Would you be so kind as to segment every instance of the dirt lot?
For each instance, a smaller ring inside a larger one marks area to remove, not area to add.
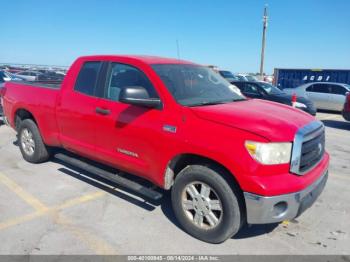
[[[194,254],[350,254],[350,122],[345,122],[339,114],[319,113],[317,117],[326,124],[327,151],[331,153],[330,175],[326,188],[316,203],[296,220],[273,225],[245,227],[239,235],[219,245],[210,245],[197,240],[188,235],[179,228],[170,207],[170,199],[168,194],[158,203],[149,203],[140,198],[116,188],[85,173],[80,173],[58,162],[50,162],[34,166],[24,161],[16,144],[16,135],[12,130],[4,125],[0,126],[0,254]]]

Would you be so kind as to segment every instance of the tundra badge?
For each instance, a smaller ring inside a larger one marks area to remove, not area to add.
[[[138,158],[139,157],[137,153],[126,150],[125,149],[117,148],[117,151],[123,154],[134,157]]]

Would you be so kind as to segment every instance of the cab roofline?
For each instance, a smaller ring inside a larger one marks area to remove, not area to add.
[[[187,64],[196,65],[195,63],[183,60],[172,58],[168,58],[155,56],[139,55],[94,55],[92,56],[84,56],[80,57],[80,59],[89,60],[87,59],[96,60],[100,59],[104,60],[123,59],[128,59],[137,60],[139,61],[150,65],[155,64]]]

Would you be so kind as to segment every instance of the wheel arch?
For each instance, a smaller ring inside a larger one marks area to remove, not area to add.
[[[28,110],[22,107],[21,107],[17,109],[16,110],[14,114],[13,120],[15,130],[18,131],[19,126],[21,122],[27,119],[30,119],[34,121],[36,125],[38,125],[37,121],[34,115]]]
[[[206,166],[217,169],[222,172],[219,172],[230,185],[233,183],[242,191],[237,179],[233,173],[224,165],[216,160],[201,155],[189,153],[181,154],[174,157],[168,162],[164,175],[164,189],[168,190],[171,188],[178,173],[182,170],[187,166],[197,164],[205,165]]]

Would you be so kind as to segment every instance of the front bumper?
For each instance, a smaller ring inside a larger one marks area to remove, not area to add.
[[[287,194],[268,197],[245,192],[244,192],[247,214],[247,220],[248,224],[263,224],[274,223],[295,218],[298,216],[314,203],[323,190],[325,186],[328,176],[328,171],[327,169],[319,179],[315,182],[303,190],[298,192]]]

